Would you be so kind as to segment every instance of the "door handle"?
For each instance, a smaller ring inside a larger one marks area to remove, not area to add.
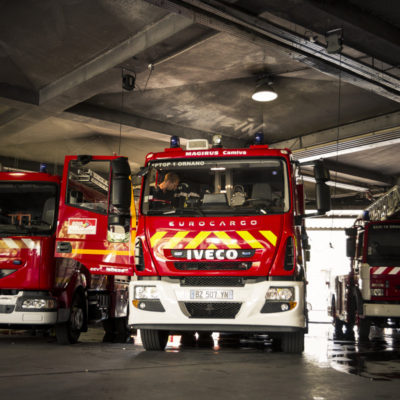
[[[56,249],[57,253],[71,253],[72,251],[72,246],[70,242],[57,242]]]

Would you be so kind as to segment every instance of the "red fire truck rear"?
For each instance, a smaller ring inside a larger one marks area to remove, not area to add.
[[[304,334],[307,330],[305,268],[303,253],[307,240],[303,220],[304,215],[303,186],[297,183],[299,168],[288,150],[273,150],[262,144],[258,134],[257,143],[247,148],[232,149],[222,148],[217,137],[213,148],[209,148],[207,140],[188,141],[186,151],[180,148],[176,137],[171,137],[171,147],[160,153],[147,154],[143,175],[135,252],[135,278],[130,284],[130,304],[129,323],[140,330],[142,341],[146,350],[161,350],[165,348],[169,334],[203,335],[215,332],[247,335],[257,333],[268,334],[281,344],[285,352],[303,352]],[[314,170],[318,182],[317,199],[320,214],[330,208],[329,190],[325,183],[328,178],[326,170],[319,164]],[[159,186],[168,172],[179,175],[180,185],[173,199],[158,198]]]
[[[62,178],[43,172],[0,172],[0,328],[46,329],[54,326],[58,342],[64,344],[77,342],[81,332],[87,331],[89,321],[104,321],[105,334],[104,340],[110,341],[126,339],[127,331],[127,291],[130,278],[133,272],[130,250],[135,231],[135,217],[131,223],[131,212],[134,216],[129,163],[124,157],[93,156],[66,156]]]
[[[369,340],[370,326],[400,328],[400,190],[399,186],[395,186],[365,210],[362,216],[356,220],[353,227],[346,230],[347,237],[347,255],[351,261],[349,274],[336,277],[335,282],[335,293],[332,298],[332,304],[331,311],[335,328],[335,334],[337,338],[347,337],[352,338],[354,332],[353,327],[357,328],[359,340]]]

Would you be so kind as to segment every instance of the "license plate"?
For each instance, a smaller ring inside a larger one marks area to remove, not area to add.
[[[190,292],[190,299],[199,300],[231,300],[234,298],[233,295],[233,290],[228,290],[216,289],[212,290],[208,289],[191,289]]]

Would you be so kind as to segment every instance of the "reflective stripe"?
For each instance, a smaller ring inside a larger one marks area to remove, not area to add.
[[[378,268],[372,273],[376,275],[383,274],[383,273],[386,269],[386,267],[380,267]]]
[[[260,232],[275,248],[277,241],[277,236],[271,231],[260,231]]]
[[[174,249],[179,243],[189,232],[187,231],[182,231],[177,233],[165,244],[164,248],[169,249]]]
[[[233,249],[240,249],[240,247],[237,243],[237,240],[231,238],[226,232],[222,231],[215,231],[214,233],[228,248]]]
[[[247,231],[237,231],[237,234],[243,238],[251,247],[255,249],[259,248],[263,248],[265,247]]]
[[[166,231],[159,231],[161,232],[157,232],[151,237],[150,242],[151,247],[154,247],[158,241],[162,239],[165,235],[168,232]]]
[[[198,233],[195,238],[190,241],[186,246],[185,249],[196,249],[199,245],[201,243],[209,236],[211,232],[205,231]]]
[[[120,256],[127,255],[132,255],[135,253],[133,252],[126,251],[108,250],[88,249],[72,249],[72,254],[83,254],[102,255],[122,255]]]
[[[31,239],[27,238],[23,238],[22,241],[28,248],[32,250],[33,249],[36,247],[36,242]]]
[[[17,249],[22,248],[12,239],[8,238],[4,238],[3,241],[6,245],[6,247],[13,249]]]
[[[394,275],[398,273],[399,271],[400,273],[400,267],[394,267],[389,273],[389,274]]]
[[[184,238],[186,243],[185,249],[196,249],[211,235],[217,237],[220,241],[224,245],[230,249],[241,249],[242,247],[238,239],[231,237],[226,231],[204,231],[198,232],[194,238],[186,238],[191,232],[189,231],[179,231],[169,238],[165,238],[168,233],[173,233],[170,231],[158,231],[150,238],[151,247],[153,247],[164,238],[167,240],[166,241],[163,247],[166,249],[176,249],[179,244],[180,244]],[[263,249],[265,246],[248,231],[236,231],[236,234],[240,236],[244,240],[246,244],[255,249]],[[277,237],[271,230],[259,231],[259,233],[271,244],[275,247],[277,243]],[[214,243],[209,244],[208,249],[216,249],[220,248],[215,244],[219,242],[214,239]]]

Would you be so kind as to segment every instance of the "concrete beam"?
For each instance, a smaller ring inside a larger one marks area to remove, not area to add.
[[[174,14],[170,14],[158,21],[149,25],[144,29],[113,48],[104,53],[55,81],[42,88],[39,92],[39,100],[40,104],[45,103],[68,90],[83,83],[135,55],[153,46],[178,33],[193,24],[193,20]]]
[[[329,18],[330,23],[342,28],[346,32],[345,43],[367,54],[373,46],[377,58],[394,65],[398,64],[398,54],[400,50],[400,34],[398,27],[391,25],[389,21],[381,19],[376,15],[372,15],[366,12],[364,8],[355,6],[351,2],[342,0],[330,1],[306,0],[296,0],[296,8],[302,7],[306,13],[310,11],[310,8],[318,12],[322,21]],[[287,5],[282,5],[282,2],[276,1],[280,3],[279,7],[287,7]],[[320,31],[319,33],[323,34],[327,32]]]
[[[169,11],[182,14],[198,23],[218,31],[222,31],[262,46],[278,46],[279,50],[285,53],[290,57],[326,74],[341,78],[345,82],[361,87],[400,103],[400,80],[396,77],[375,69],[342,54],[329,54],[324,47],[292,32],[270,23],[264,19],[243,12],[228,5],[224,2],[211,0],[206,3],[198,0],[145,0]]]
[[[39,94],[37,91],[31,90],[21,87],[8,84],[4,82],[0,82],[0,97],[8,98],[9,99],[18,101],[31,104],[35,104],[35,105],[39,103]]]
[[[9,114],[0,126],[0,133],[11,141],[14,135],[35,124],[66,109],[86,100],[100,92],[111,82],[120,79],[121,70],[112,68],[135,55],[163,41],[185,29],[193,23],[190,19],[171,14],[152,24],[112,49],[83,65],[54,82],[44,87],[37,93],[22,91],[17,88],[0,87],[1,102],[8,101],[12,103],[27,103],[31,107],[22,107],[24,111]],[[34,106],[39,103],[39,107]]]
[[[207,132],[166,122],[125,113],[85,103],[82,103],[67,110],[63,114],[64,118],[71,118],[75,120],[76,115],[80,122],[88,122],[96,124],[96,120],[102,124],[101,120],[118,126],[120,125],[132,127],[151,132],[156,132],[165,136],[168,141],[170,136],[175,135],[185,139],[191,139],[204,138],[211,140],[215,132]],[[223,136],[223,142],[226,147],[241,147],[245,145],[244,141],[227,136]],[[71,116],[67,117],[69,113]]]

